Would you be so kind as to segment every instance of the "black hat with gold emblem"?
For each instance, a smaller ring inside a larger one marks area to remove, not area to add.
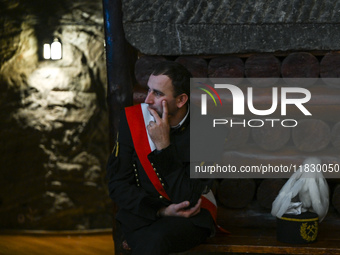
[[[318,223],[319,219],[317,214],[312,212],[305,212],[298,215],[284,214],[281,218],[277,218],[277,240],[281,242],[296,244],[303,244],[315,242],[317,238],[318,232]]]

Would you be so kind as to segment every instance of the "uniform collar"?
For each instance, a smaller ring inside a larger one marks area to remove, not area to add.
[[[175,130],[180,128],[186,120],[187,119],[189,115],[190,109],[189,105],[188,104],[188,109],[186,114],[182,120],[181,119],[180,123],[175,126],[171,127],[171,129]]]

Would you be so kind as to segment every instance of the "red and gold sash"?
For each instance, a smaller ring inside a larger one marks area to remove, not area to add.
[[[126,115],[127,119],[130,129],[134,145],[135,150],[140,161],[148,177],[160,195],[161,195],[167,199],[170,200],[170,199],[163,187],[156,173],[153,169],[153,167],[147,157],[151,153],[151,149],[144,119],[143,115],[142,106],[141,104],[125,108]]]

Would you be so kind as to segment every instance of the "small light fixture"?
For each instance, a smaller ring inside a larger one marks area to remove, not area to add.
[[[50,59],[51,57],[51,49],[50,44],[46,43],[43,45],[43,55],[44,59]]]
[[[43,45],[43,55],[44,59],[47,59],[58,60],[62,59],[62,46],[61,42],[58,38],[54,38],[52,44],[46,43]]]

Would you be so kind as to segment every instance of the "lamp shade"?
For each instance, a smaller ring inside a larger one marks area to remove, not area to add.
[[[60,41],[56,38],[51,45],[51,59],[53,60],[57,60],[62,58],[62,46]]]

